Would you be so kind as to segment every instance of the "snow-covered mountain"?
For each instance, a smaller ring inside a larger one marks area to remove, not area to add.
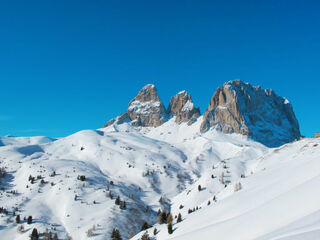
[[[254,87],[239,80],[234,80],[226,83],[215,91],[203,118],[199,131],[203,133],[211,129],[215,129],[227,133],[237,133],[249,136],[249,137],[270,147],[277,147],[301,138],[299,125],[289,101],[285,98],[276,95],[274,91],[269,89],[263,90],[260,86]],[[200,116],[200,109],[195,107],[190,95],[183,91],[179,92],[176,96],[171,99],[168,109],[166,109],[159,97],[156,87],[152,84],[147,84],[129,104],[128,109],[125,113],[107,122],[104,127],[114,124],[120,124],[126,122],[130,122],[133,126],[154,127],[158,127],[174,116],[177,123],[186,122],[190,125]]]
[[[320,139],[305,139],[274,148],[270,148],[259,142],[251,134],[226,133],[213,126],[206,131],[200,131],[201,127],[206,119],[195,106],[187,92],[180,92],[173,98],[168,109],[164,107],[153,85],[146,85],[130,103],[126,113],[110,121],[102,129],[81,131],[64,138],[56,139],[41,137],[22,138],[14,137],[2,137],[0,151],[1,180],[0,205],[0,239],[27,239],[35,227],[42,233],[47,230],[58,234],[59,239],[66,239],[70,236],[74,239],[110,239],[113,228],[118,228],[123,239],[140,239],[146,231],[140,231],[145,222],[153,226],[147,230],[150,237],[156,239],[316,239],[320,232],[320,215],[319,194],[316,190],[320,183]],[[167,224],[157,224],[159,210],[169,212],[173,215],[173,234],[168,233]],[[176,223],[179,212],[182,218],[181,223]],[[27,219],[30,215],[34,220],[28,225]],[[20,223],[16,223],[17,214],[21,217]],[[274,134],[278,133],[278,127],[274,127]],[[271,120],[265,119],[271,127]]]

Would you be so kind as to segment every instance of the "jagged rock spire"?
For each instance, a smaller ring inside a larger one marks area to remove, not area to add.
[[[164,123],[167,119],[167,113],[165,108],[163,104],[158,95],[156,87],[152,84],[148,84],[140,90],[138,94],[134,99],[130,101],[127,111],[116,118],[111,120],[106,124],[102,127],[106,127],[114,123],[119,124],[129,121],[135,126],[151,126],[155,127],[159,126]]]
[[[173,115],[177,118],[174,120],[178,123],[187,122],[189,126],[191,124],[200,116],[200,112],[199,108],[195,108],[190,94],[189,96],[186,91],[181,91],[173,97],[171,99],[168,110],[168,113]]]
[[[226,133],[238,133],[249,136],[253,139],[271,147],[284,144],[300,138],[300,133],[299,126],[291,105],[287,99],[277,96],[273,90],[263,90],[260,86],[254,87],[247,83],[244,83],[238,80],[234,80],[226,83],[221,87],[216,90],[203,117],[203,121],[200,128],[201,133],[208,131],[211,127]]]

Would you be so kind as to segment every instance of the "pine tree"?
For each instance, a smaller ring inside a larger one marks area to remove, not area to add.
[[[141,231],[145,230],[151,227],[147,222],[144,222],[141,228]]]
[[[120,205],[121,199],[120,201],[120,196],[118,196],[115,201],[116,206],[117,205]]]
[[[16,218],[16,223],[19,224],[21,220],[20,219],[20,215],[17,215]]]
[[[30,236],[30,239],[33,240],[38,240],[39,239],[39,235],[37,230],[38,229],[34,228]]]
[[[29,216],[27,220],[27,224],[32,224],[32,216]]]
[[[178,223],[182,221],[182,217],[180,212],[178,215],[177,222]]]
[[[202,187],[201,189],[201,185],[198,185],[198,191],[201,191]]]
[[[52,239],[53,240],[58,240],[58,238],[57,233],[55,233]]]
[[[114,228],[111,235],[111,239],[114,240],[122,240],[120,233],[120,231],[118,229]]]
[[[141,240],[151,240],[151,239],[147,231],[142,235]]]
[[[168,233],[171,234],[173,233],[173,230],[172,225],[173,224],[169,223],[167,229],[168,227]]]
[[[161,218],[161,223],[160,224],[166,223],[167,219],[167,215],[165,211],[163,213],[162,211]]]

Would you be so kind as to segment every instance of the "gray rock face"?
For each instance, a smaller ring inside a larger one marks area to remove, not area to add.
[[[210,102],[207,110],[203,116],[203,121],[200,128],[201,133],[208,131],[211,127],[226,133],[238,133],[249,136],[253,139],[262,143],[270,147],[278,146],[295,140],[300,138],[300,134],[299,125],[294,113],[291,105],[287,99],[277,96],[273,90],[264,90],[259,87],[252,87],[250,84],[235,80],[226,83],[217,89]]]
[[[106,124],[103,127],[109,126],[113,124],[120,124],[124,122],[131,122],[132,125],[137,126],[149,126],[155,127],[159,126],[164,123],[167,119],[167,113],[165,108],[158,95],[157,89],[151,84],[147,84],[143,89],[139,91],[138,95],[130,102],[126,113],[122,114],[116,118],[111,120]]]
[[[168,113],[173,115],[177,118],[174,120],[178,123],[187,122],[189,126],[190,125],[195,122],[196,119],[200,116],[200,112],[199,108],[195,108],[191,98],[191,95],[188,95],[186,91],[182,91],[173,97],[171,99],[168,110]]]

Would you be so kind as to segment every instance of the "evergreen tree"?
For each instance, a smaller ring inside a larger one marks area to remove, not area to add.
[[[161,223],[160,224],[166,223],[167,219],[167,215],[165,211],[163,213],[162,211],[161,218]]]
[[[27,220],[27,224],[32,224],[32,216],[29,216]]]
[[[142,235],[141,240],[151,240],[151,239],[147,231]]]
[[[55,233],[52,239],[53,240],[58,240],[58,238],[57,233]]]
[[[116,206],[117,205],[120,205],[121,199],[120,201],[120,196],[118,196],[115,201]]]
[[[19,224],[21,220],[20,219],[20,215],[17,215],[16,218],[16,223]]]
[[[177,222],[178,223],[182,221],[182,217],[180,212],[178,215]]]
[[[111,239],[114,240],[122,240],[120,233],[120,231],[118,229],[114,228],[111,235]]]
[[[30,236],[30,239],[33,240],[38,240],[39,239],[39,235],[37,230],[38,229],[34,228]]]
[[[145,230],[151,227],[147,222],[144,222],[141,228],[141,231]]]
[[[167,229],[168,227],[168,233],[171,234],[173,233],[173,230],[172,225],[173,224],[169,223]]]
[[[126,209],[126,202],[124,201],[120,203],[120,209]]]

